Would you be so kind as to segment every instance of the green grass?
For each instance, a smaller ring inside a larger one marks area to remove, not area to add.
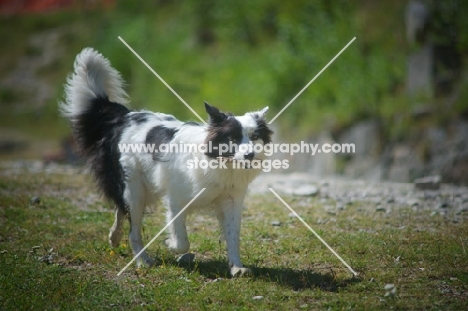
[[[5,167],[0,182],[0,310],[50,309],[75,309],[144,308],[157,310],[230,309],[278,309],[287,310],[310,309],[463,309],[468,300],[468,229],[465,215],[458,224],[428,211],[415,212],[405,209],[386,214],[373,212],[374,207],[356,203],[332,216],[324,211],[319,199],[301,199],[288,197],[284,198],[360,275],[356,278],[297,220],[288,216],[288,210],[272,195],[248,197],[243,219],[241,254],[244,264],[253,269],[253,276],[235,279],[229,278],[224,246],[218,242],[219,233],[216,221],[208,215],[190,217],[189,234],[197,260],[194,264],[178,266],[174,256],[163,246],[163,236],[149,247],[149,252],[160,264],[150,269],[136,269],[133,265],[118,278],[117,274],[132,258],[127,238],[116,250],[107,244],[107,235],[113,219],[110,206],[100,199],[88,177],[78,171],[53,173],[9,172]],[[144,239],[148,241],[164,226],[164,217],[160,207],[145,218]],[[388,283],[396,284],[397,295],[386,297],[384,287]],[[34,205],[30,202],[31,196],[40,196],[40,202]],[[281,227],[270,226],[273,220],[281,220]],[[253,296],[264,296],[262,300],[254,300]]]

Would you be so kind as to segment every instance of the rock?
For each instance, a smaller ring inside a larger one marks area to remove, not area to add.
[[[38,196],[32,196],[30,199],[30,204],[32,205],[36,205],[40,204],[40,197]]]
[[[460,215],[464,213],[468,213],[468,206],[463,206],[458,210],[457,215]]]
[[[396,287],[395,286],[394,284],[389,284],[391,283],[387,284],[384,286],[385,291],[386,290],[391,290]]]
[[[440,189],[440,176],[436,175],[437,176],[430,176],[422,178],[417,178],[419,179],[414,180],[414,184],[417,190],[436,190]]]
[[[381,206],[377,206],[375,211],[378,212],[384,212],[385,213],[386,212],[386,208],[385,208]]]
[[[296,196],[314,196],[318,194],[319,192],[318,188],[313,185],[302,185],[292,191],[292,194]]]
[[[274,221],[272,221],[271,224],[273,226],[281,226],[281,222],[276,220]]]
[[[192,253],[187,253],[182,255],[177,258],[177,262],[180,263],[188,264],[194,262],[195,258],[195,255]]]
[[[385,292],[386,290],[385,297],[391,296],[394,296],[396,293],[396,286],[393,284],[386,284],[384,287]]]
[[[438,207],[442,209],[447,208],[451,207],[449,206],[451,205],[447,202],[441,202]]]
[[[429,97],[433,97],[433,81],[434,77],[433,74],[434,52],[432,44],[426,43],[409,55],[407,65],[407,93],[411,96],[415,96],[419,94]]]
[[[260,300],[264,298],[264,296],[255,296],[251,298],[254,300]]]
[[[387,167],[385,177],[389,180],[395,182],[401,182],[405,183],[408,182],[414,178],[413,176],[421,176],[421,171],[424,167],[424,164],[416,152],[411,144],[399,143],[391,148],[391,150],[388,150],[388,159],[390,162]]]
[[[406,38],[410,44],[414,44],[421,41],[424,37],[428,25],[429,17],[429,12],[424,3],[420,1],[414,0],[408,3],[405,14]]]
[[[408,206],[413,207],[419,207],[420,204],[418,199],[411,198],[409,199],[408,199],[406,203],[407,203]]]
[[[332,175],[336,173],[336,161],[337,155],[332,152],[328,153],[322,153],[319,151],[314,155],[309,157],[309,167],[306,169],[315,176],[323,177]],[[312,143],[316,143],[320,146],[327,144],[333,145],[335,142],[330,132],[324,131],[319,134],[315,141]]]
[[[52,254],[48,254],[43,256],[38,257],[38,260],[45,263],[49,264],[53,264],[55,259],[55,257],[53,253],[50,253]]]
[[[365,158],[368,156],[372,156],[376,154],[380,141],[379,133],[380,129],[379,121],[375,120],[366,120],[358,123],[354,125],[345,131],[339,136],[338,142],[344,144],[355,144],[355,152],[352,153],[352,157]]]

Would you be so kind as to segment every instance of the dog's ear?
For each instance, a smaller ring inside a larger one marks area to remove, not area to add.
[[[269,109],[268,105],[267,107],[264,108],[254,113],[255,117],[259,119],[265,119],[265,116]]]
[[[209,104],[205,101],[204,103],[206,112],[208,113],[210,117],[210,121],[213,123],[219,123],[227,119],[228,117],[229,116],[225,114],[215,107]]]
[[[269,109],[268,105],[267,107],[265,107],[261,110],[260,111],[260,115],[262,118],[265,117],[265,116]]]

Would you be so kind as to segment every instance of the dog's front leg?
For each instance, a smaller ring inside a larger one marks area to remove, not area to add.
[[[172,222],[172,223],[169,227],[170,236],[166,243],[170,251],[171,251],[177,254],[184,254],[189,251],[190,245],[187,234],[186,225],[186,215],[182,214]],[[179,213],[180,209],[172,204],[168,209],[166,217],[168,223]]]
[[[240,235],[242,211],[243,204],[240,202],[229,201],[221,209],[221,211],[218,217],[226,240],[227,248],[227,253],[231,276],[242,276],[251,272],[249,268],[244,268],[241,262],[239,250]]]

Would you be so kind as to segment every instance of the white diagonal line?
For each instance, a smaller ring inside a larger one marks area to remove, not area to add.
[[[322,72],[326,70],[331,63],[333,63],[341,54],[343,52],[347,49],[356,38],[355,36],[354,38],[333,58],[311,81],[294,97],[294,98],[290,100],[288,104],[285,105],[280,112],[276,113],[278,114],[267,124],[270,124],[290,106],[310,85],[311,84],[320,76]]]
[[[116,275],[119,276],[137,259],[160,235],[178,218],[193,202],[198,196],[202,194],[202,192],[207,188],[202,188],[202,190],[189,202],[186,205],[183,209],[168,222],[164,228],[160,230],[160,231],[139,253],[135,255],[131,261]]]
[[[171,88],[158,73],[151,68],[139,55],[139,54],[134,51],[119,35],[118,39],[136,56],[153,74],[171,91],[188,109],[200,119],[202,123],[206,124],[206,123],[196,112],[193,108],[189,105]]]
[[[287,207],[304,225],[322,242],[339,260],[350,270],[350,272],[355,276],[359,275],[358,274],[358,273],[353,270],[350,265],[349,265],[329,246],[312,228],[294,211],[277,193],[271,188],[268,189]]]

